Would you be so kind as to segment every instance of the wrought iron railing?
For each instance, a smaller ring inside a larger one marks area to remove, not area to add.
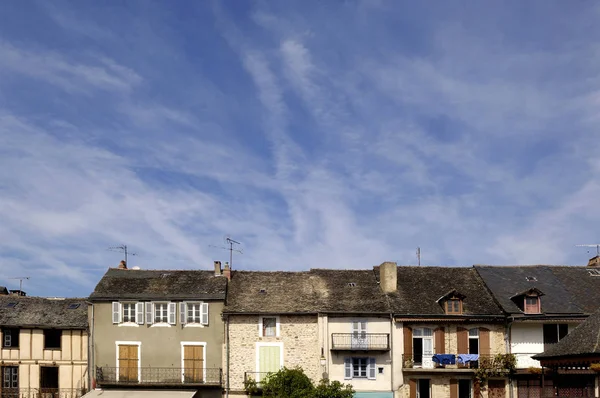
[[[496,356],[491,354],[482,355],[478,355],[478,360],[463,363],[459,361],[459,354],[443,354],[446,355],[454,355],[454,361],[450,360],[444,361],[439,361],[440,356],[437,361],[433,359],[436,354],[425,355],[403,354],[402,357],[402,367],[405,369],[415,368],[419,369],[453,368],[464,369],[476,369],[480,367],[480,362],[493,359]],[[449,359],[451,358],[445,357]]]
[[[112,367],[96,367],[96,379],[99,386],[106,385],[129,385],[134,384],[157,385],[211,385],[220,386],[222,383],[222,368],[216,368],[190,369],[188,368],[158,367],[122,368]]]
[[[85,389],[75,389],[53,388],[4,388],[0,390],[0,398],[80,398],[88,391]]]
[[[381,333],[332,333],[332,341],[331,350],[380,350],[384,351],[390,350],[390,343],[389,334]]]

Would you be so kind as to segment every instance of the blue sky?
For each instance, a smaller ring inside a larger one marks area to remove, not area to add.
[[[591,255],[574,244],[598,243],[599,198],[600,8],[594,3],[554,1],[450,2],[365,1],[256,1],[2,2],[0,13],[0,285],[19,286],[12,277],[31,276],[24,289],[35,295],[87,296],[108,266],[116,265],[121,257],[105,248],[124,243],[140,255],[130,259],[130,265],[156,269],[211,269],[213,259],[227,260],[227,253],[217,248],[227,233],[243,243],[244,254],[234,259],[236,269],[297,270],[314,267],[363,268],[388,260],[414,265],[416,246],[421,246],[423,264],[584,264]]]

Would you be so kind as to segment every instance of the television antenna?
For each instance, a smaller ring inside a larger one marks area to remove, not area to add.
[[[421,251],[420,247],[417,247],[416,251],[417,261],[418,259],[418,264],[420,267],[421,263]]]
[[[123,253],[124,255],[124,259],[126,266],[128,263],[128,255],[135,256],[139,255],[136,253],[129,252],[128,249],[127,245],[123,244],[119,246],[110,247],[106,250]]]
[[[31,278],[28,276],[24,276],[22,277],[17,277],[9,278],[7,279],[15,280],[19,280],[19,290],[22,291],[23,281],[24,280],[28,280]]]
[[[574,246],[578,247],[590,247],[590,248],[594,247],[596,248],[597,256],[600,256],[600,244],[581,244],[577,245]],[[589,254],[589,249],[588,252]]]
[[[241,245],[241,243],[232,239],[231,239],[229,235],[225,235],[223,238],[224,244],[228,246],[228,247],[209,245],[209,247],[219,248],[224,250],[228,250],[230,253],[230,260],[229,262],[231,270],[233,267],[233,252],[236,252],[240,254],[244,254],[242,249],[236,249],[235,250],[234,245]]]

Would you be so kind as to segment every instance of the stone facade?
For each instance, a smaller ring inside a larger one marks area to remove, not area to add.
[[[244,378],[246,372],[251,373],[257,372],[257,343],[279,343],[283,348],[283,366],[290,368],[300,366],[309,377],[316,383],[322,378],[320,359],[319,340],[317,315],[279,315],[279,337],[260,337],[259,315],[241,315],[229,314],[229,363],[230,369],[229,380],[231,393],[241,393],[244,388]]]

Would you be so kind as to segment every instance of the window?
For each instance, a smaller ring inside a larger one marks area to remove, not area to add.
[[[459,379],[458,382],[458,398],[470,398],[472,397],[471,392],[471,381],[467,379]]]
[[[168,323],[168,304],[166,303],[154,303],[154,323]]]
[[[134,303],[123,303],[122,306],[122,322],[127,323],[135,323],[136,321],[136,304]]]
[[[433,363],[432,359],[433,351],[433,330],[429,328],[415,328],[413,331],[413,361],[415,366],[429,368],[433,368]]]
[[[1,368],[2,372],[2,389],[14,389],[18,388],[18,366],[5,366]]]
[[[462,302],[460,299],[454,298],[446,301],[446,313],[449,314],[462,314]]]
[[[348,357],[344,359],[345,367],[345,379],[363,378],[368,379],[376,379],[376,362],[375,358],[361,357]]]
[[[208,303],[196,302],[181,302],[180,305],[180,320],[182,324],[201,325],[208,325]]]
[[[563,338],[568,334],[568,324],[543,324],[543,334],[544,350],[548,349],[551,346],[556,343]]]
[[[259,316],[259,337],[280,337],[280,323],[279,316]]]
[[[479,354],[479,330],[478,328],[474,328],[469,330],[469,354]]]
[[[263,331],[262,335],[266,337],[275,337],[276,335],[276,325],[277,323],[276,318],[272,317],[264,317],[263,320],[262,331]]]
[[[527,314],[535,314],[540,313],[540,301],[538,296],[526,296],[525,299],[524,312]]]
[[[418,379],[417,384],[416,398],[430,398],[431,396],[431,385],[430,379]]]
[[[67,309],[72,310],[76,309],[80,307],[80,303],[74,303],[70,304],[67,308]]]
[[[5,348],[18,348],[19,346],[19,334],[20,330],[19,329],[11,328],[4,328],[6,329],[2,329],[2,336],[3,334],[2,343],[2,347]]]
[[[62,330],[52,329],[44,329],[44,349],[61,349],[61,342]]]
[[[43,389],[59,389],[59,367],[40,366],[40,387]],[[42,393],[43,397],[47,394]]]

